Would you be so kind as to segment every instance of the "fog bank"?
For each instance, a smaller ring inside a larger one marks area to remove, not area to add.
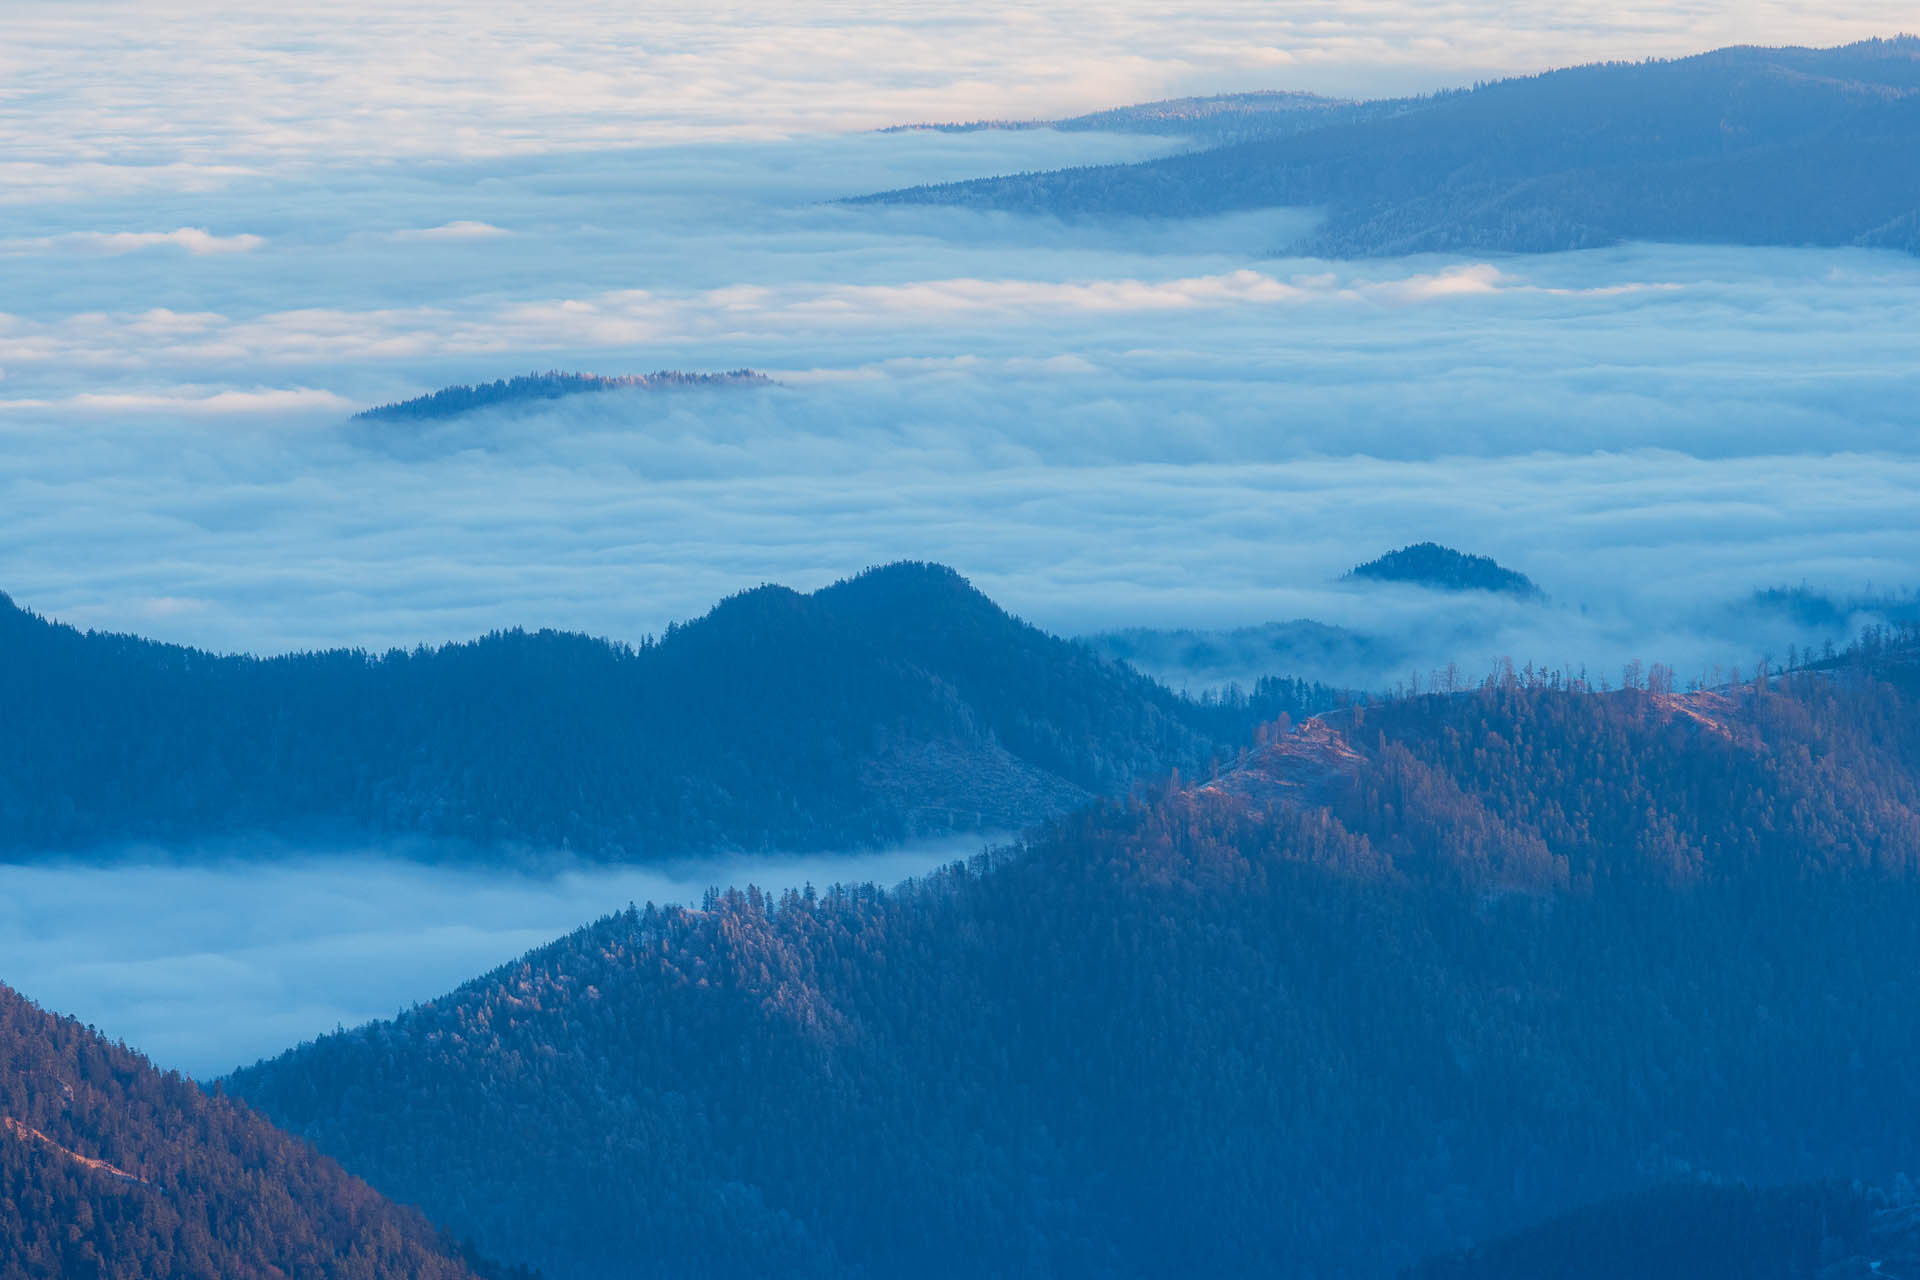
[[[120,862],[0,865],[0,979],[47,1008],[76,1017],[150,1056],[157,1064],[207,1079],[334,1029],[392,1015],[403,1007],[436,996],[604,914],[649,902],[698,905],[707,888],[753,883],[772,891],[837,883],[893,884],[979,852],[984,842],[978,837],[915,844],[887,851],[706,860],[643,868],[585,866],[551,875],[480,870],[383,854],[380,849],[313,851],[230,848],[192,851],[219,859],[199,866],[155,851],[129,852]]]

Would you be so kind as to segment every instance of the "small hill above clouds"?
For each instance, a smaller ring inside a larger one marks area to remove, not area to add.
[[[392,422],[441,420],[482,409],[554,400],[579,394],[628,389],[658,390],[674,388],[770,385],[771,379],[748,368],[719,373],[696,373],[665,371],[642,375],[601,376],[583,373],[554,371],[521,375],[490,383],[451,386],[420,397],[367,409],[353,416],[356,421]]]
[[[155,1070],[146,1060],[68,1019],[43,1012],[6,986],[0,986],[0,1273],[14,1280],[78,1280],[82,1277],[165,1277],[171,1280],[229,1280],[233,1277],[321,1276],[352,1280],[475,1280],[498,1272],[465,1258],[417,1212],[397,1207],[308,1147],[229,1098],[208,1096],[190,1081]]]
[[[1486,591],[1530,599],[1542,598],[1541,589],[1522,573],[1503,567],[1489,557],[1468,554],[1431,542],[1422,542],[1397,550],[1354,568],[1343,576],[1343,581],[1405,583],[1442,591]]]
[[[1012,618],[951,569],[904,563],[872,570],[810,595],[771,585],[743,593],[637,647],[554,631],[495,633],[471,642],[376,655],[348,650],[261,659],[216,655],[124,636],[77,632],[0,602],[0,849],[15,857],[128,840],[185,842],[255,833],[405,834],[455,838],[482,850],[564,850],[593,859],[640,860],[709,851],[869,846],[919,835],[1016,828],[1171,770],[1201,767],[1258,718],[1301,709],[1276,687],[1266,700],[1187,701],[1135,672]]]
[[[1329,110],[1316,126],[1140,163],[1023,174],[879,193],[862,201],[953,205],[1063,217],[1196,217],[1278,206],[1323,208],[1326,220],[1301,250],[1336,257],[1435,252],[1544,252],[1642,240],[1767,245],[1858,245],[1913,249],[1920,220],[1920,167],[1896,160],[1920,149],[1920,39],[1904,37],[1823,50],[1734,47],[1679,60],[1590,65],[1428,97],[1367,105],[1364,112]]]

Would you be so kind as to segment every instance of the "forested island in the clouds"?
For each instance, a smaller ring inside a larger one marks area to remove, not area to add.
[[[1382,687],[1405,673],[1413,652],[1407,638],[1303,617],[1217,630],[1132,627],[1082,636],[1081,642],[1099,653],[1174,685],[1224,686],[1235,682],[1256,683],[1263,672],[1304,670],[1330,682],[1363,688]],[[1439,592],[1488,592],[1519,602],[1543,602],[1546,594],[1528,577],[1485,556],[1468,554],[1429,541],[1404,547],[1352,568],[1339,581],[1357,588],[1403,585]],[[1795,617],[1802,626],[1844,636],[1853,615],[1836,618]],[[1470,647],[1478,637],[1468,633],[1457,637],[1462,648]]]
[[[1411,545],[1360,565],[1346,575],[1344,581],[1401,583],[1443,591],[1485,591],[1525,598],[1538,598],[1544,593],[1526,575],[1500,565],[1490,557],[1467,554],[1429,541]]]
[[[1199,217],[1276,206],[1321,208],[1326,218],[1301,249],[1328,257],[1456,251],[1544,252],[1642,240],[1762,245],[1857,245],[1920,250],[1920,69],[1920,39],[1911,36],[1825,49],[1733,47],[1684,59],[1580,66],[1427,97],[1355,106],[1290,104],[1270,134],[1239,140],[1211,136],[1203,123],[1190,129],[1199,149],[1143,163],[1076,168],[909,188],[863,197],[880,203],[952,205],[1063,217]]]
[[[693,373],[670,370],[641,375],[606,376],[554,370],[526,374],[475,385],[450,386],[422,396],[370,408],[354,415],[358,421],[383,422],[429,421],[450,418],[483,409],[540,403],[580,394],[618,390],[651,390],[769,385],[772,380],[754,370],[741,369],[718,373]]]

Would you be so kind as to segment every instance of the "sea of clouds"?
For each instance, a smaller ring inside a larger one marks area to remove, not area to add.
[[[1065,634],[1141,625],[1211,628],[1307,617],[1396,638],[1412,670],[1513,658],[1608,671],[1635,657],[1704,675],[1807,637],[1729,606],[1757,587],[1803,581],[1847,592],[1914,584],[1919,550],[1920,259],[1880,252],[1640,245],[1542,257],[1314,261],[1294,254],[1317,211],[1284,209],[1200,222],[1075,224],[928,208],[847,207],[839,198],[914,183],[1164,155],[1181,140],[1047,131],[863,133],[899,121],[1058,116],[1174,94],[1281,88],[1356,95],[1415,92],[1595,58],[1678,54],[1739,41],[1828,43],[1896,32],[1909,15],[1897,4],[1639,6],[1327,3],[885,5],[807,1],[727,7],[328,4],[302,13],[227,3],[30,3],[10,9],[0,77],[0,592],[56,619],[237,652],[431,643],[521,624],[637,639],[763,580],[808,588],[897,557],[946,561],[1028,620]],[[493,879],[360,853],[202,864],[166,852],[129,865],[0,868],[0,979],[203,1074],[431,994],[631,898],[681,899],[737,869]],[[539,368],[617,373],[750,367],[776,378],[769,387],[613,392],[427,426],[349,421],[361,407]],[[1423,538],[1494,556],[1538,580],[1551,599],[1537,606],[1338,586],[1352,564]],[[847,877],[781,865],[752,872],[766,883]]]

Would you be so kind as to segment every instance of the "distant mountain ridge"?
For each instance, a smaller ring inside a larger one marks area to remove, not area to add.
[[[870,846],[919,835],[1016,828],[1170,770],[1199,768],[1261,716],[1303,712],[1312,688],[1271,681],[1251,697],[1201,703],[1182,698],[1133,671],[1010,617],[950,569],[908,562],[871,570],[809,595],[769,585],[728,598],[703,617],[634,647],[555,631],[496,633],[469,643],[375,655],[346,650],[254,660],[61,627],[0,600],[0,851],[12,857],[127,840],[188,842],[257,832],[421,835],[470,841],[475,856],[512,847],[619,861],[714,851]]]
[[[227,1097],[209,1097],[190,1081],[158,1071],[136,1054],[67,1019],[43,1012],[0,984],[0,1274],[12,1280],[80,1280],[84,1277],[226,1280],[240,1276],[336,1277],[340,1280],[471,1280],[500,1273],[467,1257],[417,1213],[389,1203],[327,1159]]]
[[[1070,132],[1111,131],[1189,137],[1211,147],[1284,135],[1336,122],[1351,122],[1393,110],[1391,104],[1358,102],[1296,91],[1271,90],[1163,100],[1103,110],[1058,120],[986,120],[957,123],[927,123],[886,127],[881,133],[924,131],[950,133],[965,133],[998,130],[1026,131],[1047,129]]]
[[[1920,38],[1903,37],[1826,49],[1734,47],[1672,61],[1588,65],[1371,107],[1364,115],[1331,111],[1319,126],[1143,162],[1004,176],[878,193],[855,201],[952,205],[1064,217],[1199,217],[1276,206],[1321,208],[1326,219],[1300,251],[1338,257],[1439,252],[1545,252],[1643,240],[1769,245],[1855,245],[1920,251],[1920,166],[1898,162],[1920,149]]]
[[[424,396],[369,408],[354,415],[355,421],[397,421],[445,419],[486,408],[554,400],[573,395],[616,390],[770,385],[772,380],[765,375],[745,368],[719,373],[696,373],[664,371],[641,375],[606,376],[554,370],[511,377],[489,383],[450,386]]]

